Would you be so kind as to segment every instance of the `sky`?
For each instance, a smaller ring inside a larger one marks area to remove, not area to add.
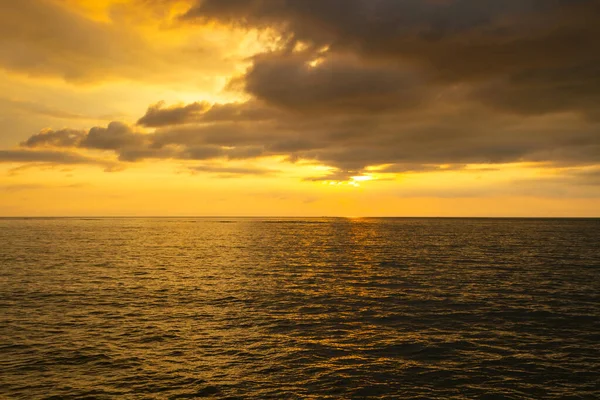
[[[376,216],[599,217],[600,209],[600,2],[593,0],[0,0],[0,216]]]

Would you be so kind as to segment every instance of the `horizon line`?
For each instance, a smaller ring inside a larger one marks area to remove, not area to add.
[[[302,216],[270,215],[213,215],[176,215],[172,216],[166,215],[81,215],[77,216],[51,215],[27,215],[5,216],[0,215],[0,219],[92,219],[141,219],[145,218],[166,219],[170,218],[174,219],[191,218],[202,219],[225,218],[251,219],[256,218],[268,218],[272,219],[276,218],[297,219],[316,219],[320,218],[327,219],[600,219],[600,216],[329,216],[325,215],[321,216]]]

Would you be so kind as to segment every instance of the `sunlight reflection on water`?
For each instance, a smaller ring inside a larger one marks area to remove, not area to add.
[[[1,371],[0,396],[11,398],[112,398],[116,397],[169,398],[422,398],[592,398],[598,394],[600,291],[599,220],[333,219],[248,219],[144,218],[136,219],[0,219]]]

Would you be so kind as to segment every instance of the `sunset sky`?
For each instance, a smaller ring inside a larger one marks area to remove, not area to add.
[[[600,216],[600,2],[583,0],[2,0],[0,19],[0,216],[449,216]]]

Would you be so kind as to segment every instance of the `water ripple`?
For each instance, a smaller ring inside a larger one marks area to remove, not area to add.
[[[127,398],[162,399],[220,398],[227,399],[337,399],[341,398],[424,399],[590,399],[600,397],[600,252],[600,221],[593,220],[261,219],[85,219],[0,219],[0,368],[1,374],[0,397],[12,399],[98,399]]]

